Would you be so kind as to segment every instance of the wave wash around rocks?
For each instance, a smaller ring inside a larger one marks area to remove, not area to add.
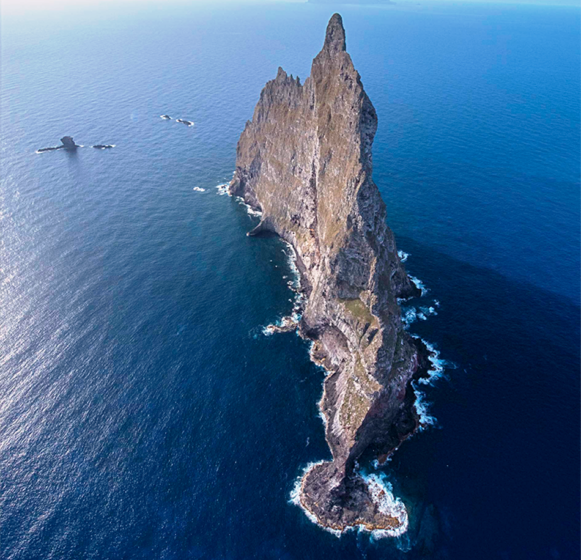
[[[355,526],[396,536],[407,528],[407,516],[402,513],[400,505],[392,512],[380,498],[378,487],[356,471],[356,461],[364,452],[384,460],[419,427],[412,383],[428,372],[430,352],[419,339],[413,339],[404,328],[397,299],[421,295],[419,290],[410,280],[403,267],[391,230],[386,225],[386,207],[372,178],[372,144],[377,127],[377,115],[346,50],[345,33],[340,14],[333,15],[328,25],[323,49],[313,61],[311,75],[302,85],[298,78],[289,77],[280,67],[276,78],[265,85],[254,113],[238,141],[236,170],[228,191],[262,213],[260,223],[248,234],[275,233],[295,248],[305,304],[298,325],[300,335],[313,341],[311,358],[328,371],[319,408],[325,419],[325,434],[334,460],[317,463],[303,474],[297,499],[303,509],[323,527],[340,532]]]

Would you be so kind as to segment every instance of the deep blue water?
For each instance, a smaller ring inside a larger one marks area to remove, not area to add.
[[[340,539],[317,528],[287,500],[304,465],[329,456],[317,407],[323,376],[308,360],[307,345],[293,334],[264,337],[260,329],[291,309],[288,260],[279,241],[245,237],[254,222],[241,205],[214,189],[232,176],[236,142],[266,80],[273,78],[279,65],[304,79],[321,44],[332,6],[130,7],[33,14],[2,19],[0,243],[0,557],[8,559],[90,558],[239,559],[575,559],[579,557],[579,335],[580,11],[575,7],[426,4],[394,8],[342,7],[349,49],[381,121],[374,148],[375,175],[401,249],[411,254],[406,265],[430,290],[420,307],[439,300],[438,314],[409,328],[435,345],[449,364],[444,377],[425,392],[437,424],[402,446],[385,472],[411,513],[410,533],[398,540],[371,541],[368,535],[349,533]],[[67,133],[80,144],[113,143],[115,149],[35,154],[37,148],[54,145]],[[161,113],[196,121],[193,128],[160,120]]]

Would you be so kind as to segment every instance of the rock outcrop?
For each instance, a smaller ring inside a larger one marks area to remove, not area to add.
[[[37,153],[39,153],[57,150],[64,149],[68,151],[75,151],[79,146],[75,144],[73,138],[69,136],[64,136],[61,140],[61,146],[42,148],[37,150]]]
[[[75,143],[72,137],[70,136],[64,136],[61,140],[62,146],[64,149],[72,151],[76,150],[78,146]]]
[[[311,75],[303,84],[279,68],[276,78],[265,85],[253,115],[239,139],[235,173],[228,191],[263,213],[260,223],[251,233],[273,232],[294,246],[304,292],[304,308],[298,326],[301,335],[313,341],[311,358],[327,370],[320,407],[333,460],[315,465],[303,476],[299,497],[302,507],[323,526],[338,530],[360,525],[370,529],[400,530],[403,520],[380,505],[380,493],[357,473],[356,460],[364,453],[378,457],[388,455],[418,427],[411,382],[427,369],[427,350],[404,330],[397,299],[418,295],[418,290],[409,279],[398,256],[393,234],[386,224],[386,207],[372,178],[372,144],[377,126],[377,115],[346,50],[345,34],[341,17],[335,13],[328,24],[323,48],[313,61]]]

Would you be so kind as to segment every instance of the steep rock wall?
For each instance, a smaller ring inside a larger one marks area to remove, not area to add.
[[[321,463],[309,471],[302,480],[300,504],[322,524],[340,530],[360,523],[370,528],[396,528],[398,520],[380,512],[363,480],[354,471],[355,460],[366,450],[378,455],[390,453],[417,425],[410,382],[425,366],[425,351],[403,328],[397,299],[417,295],[417,288],[411,283],[398,256],[393,234],[386,224],[386,207],[372,178],[372,145],[377,126],[377,115],[346,50],[345,33],[340,15],[335,14],[328,24],[324,46],[313,62],[311,74],[303,84],[279,68],[276,78],[265,85],[251,121],[247,123],[238,143],[236,169],[229,191],[263,213],[260,224],[250,233],[274,232],[295,247],[307,300],[300,324],[300,334],[314,341],[312,358],[328,370],[320,407],[326,421],[326,436],[334,461]]]

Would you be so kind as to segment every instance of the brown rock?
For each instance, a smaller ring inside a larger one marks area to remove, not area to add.
[[[417,294],[398,256],[393,234],[386,224],[386,207],[372,178],[372,144],[377,127],[377,115],[348,54],[341,16],[335,13],[328,24],[324,46],[312,63],[311,75],[303,84],[279,68],[276,78],[265,85],[251,121],[247,123],[238,143],[236,170],[228,191],[262,212],[262,219],[255,232],[272,231],[294,246],[307,298],[299,329],[302,335],[316,341],[313,358],[332,373],[326,377],[320,407],[326,419],[326,435],[334,460],[314,467],[303,479],[300,502],[326,526],[339,529],[355,524],[381,528],[397,526],[398,521],[379,513],[362,479],[354,472],[355,460],[369,447],[378,454],[388,454],[417,426],[409,384],[423,362],[416,344],[403,328],[397,299]]]

